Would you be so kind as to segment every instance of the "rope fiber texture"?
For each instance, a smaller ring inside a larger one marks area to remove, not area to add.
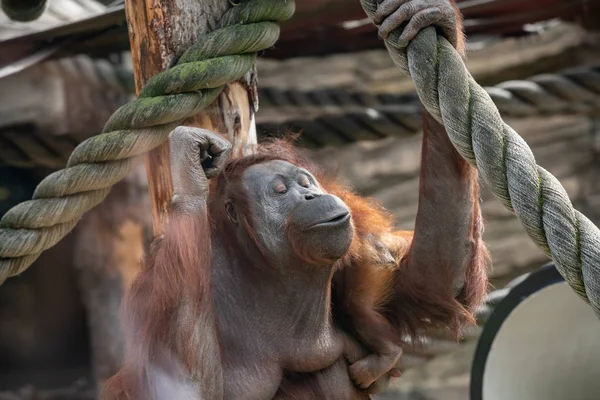
[[[395,64],[410,74],[415,84],[418,96],[428,112],[444,125],[452,142],[461,155],[477,168],[491,190],[502,202],[506,208],[514,212],[535,244],[554,260],[558,270],[575,292],[592,306],[597,316],[600,317],[600,230],[585,216],[574,209],[564,188],[556,178],[537,164],[529,146],[511,127],[504,123],[496,106],[488,94],[470,75],[460,56],[449,42],[443,36],[438,35],[434,26],[423,30],[404,49],[395,46],[401,33],[399,29],[394,32],[385,40],[385,44]],[[360,0],[365,11],[372,21],[377,7],[377,0]]]
[[[40,253],[54,245],[73,229],[81,216],[104,199],[112,186],[124,178],[131,169],[133,158],[146,153],[165,142],[173,129],[187,118],[196,114],[215,100],[226,84],[240,79],[253,68],[257,53],[274,45],[280,35],[278,22],[291,18],[296,7],[292,0],[253,0],[231,7],[223,16],[218,27],[181,55],[174,67],[155,76],[148,81],[138,98],[119,108],[106,123],[102,133],[83,142],[73,151],[66,168],[49,175],[37,186],[32,200],[17,205],[7,212],[0,221],[0,283],[22,272],[37,259]]]

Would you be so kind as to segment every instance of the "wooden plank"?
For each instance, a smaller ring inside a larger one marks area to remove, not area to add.
[[[356,22],[366,18],[359,2],[351,0],[315,0],[298,2],[296,16],[283,24],[280,45],[266,52],[267,57],[284,58],[354,51],[377,48],[382,48],[382,43],[377,37],[375,27],[368,22],[364,24]],[[465,18],[465,24],[468,34],[481,33],[524,34],[523,25],[550,18],[559,18],[581,24],[588,29],[598,29],[599,25],[594,11],[600,8],[600,0],[592,0],[585,2],[571,0],[567,2],[556,0],[498,0],[484,1],[462,0],[460,5]],[[39,31],[32,33],[25,33],[21,30],[2,33],[0,28],[0,45],[3,55],[10,54],[4,47],[9,44],[25,46],[39,46],[69,36],[75,41],[64,48],[63,56],[80,52],[103,55],[127,49],[128,42],[124,38],[128,35],[123,23],[124,15],[122,6],[116,6],[99,15],[50,29],[33,24]],[[88,40],[81,40],[89,33],[110,29],[110,32]],[[495,12],[481,12],[491,9]]]
[[[373,94],[389,93],[397,96],[401,94],[414,92],[414,85],[411,79],[393,63],[387,50],[382,49],[346,54],[333,54],[326,57],[305,57],[282,61],[270,59],[259,59],[259,69],[265,72],[261,78],[261,87],[282,90],[310,91],[340,89],[355,92],[365,92]],[[467,66],[470,72],[481,85],[493,85],[507,80],[520,79],[540,73],[554,72],[577,65],[591,64],[598,61],[598,47],[593,40],[594,36],[581,30],[578,26],[563,23],[550,28],[542,34],[530,37],[505,39],[468,53]],[[267,104],[259,113],[273,113],[275,106]]]

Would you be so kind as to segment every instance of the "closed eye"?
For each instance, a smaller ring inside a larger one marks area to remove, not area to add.
[[[282,182],[278,182],[274,187],[275,192],[281,194],[283,194],[287,192],[287,188],[285,184]]]
[[[300,175],[298,182],[299,185],[306,188],[310,187],[311,183],[309,179],[306,175]]]

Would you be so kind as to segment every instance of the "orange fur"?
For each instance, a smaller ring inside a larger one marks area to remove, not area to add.
[[[356,235],[347,254],[339,261],[334,283],[337,305],[335,311],[344,310],[355,324],[341,324],[361,338],[365,335],[375,335],[381,343],[398,345],[403,334],[415,334],[433,326],[449,326],[455,331],[466,322],[473,322],[472,314],[486,289],[485,268],[487,254],[480,239],[481,223],[478,204],[473,210],[474,220],[472,230],[474,245],[473,257],[465,273],[465,283],[460,295],[454,296],[445,288],[449,284],[442,265],[431,265],[426,271],[417,271],[408,267],[407,261],[413,244],[413,233],[394,230],[392,216],[373,200],[361,197],[330,179],[310,161],[306,154],[294,148],[292,141],[272,140],[260,145],[254,155],[231,161],[211,184],[208,206],[210,223],[205,214],[192,217],[174,212],[164,237],[156,240],[140,274],[130,290],[125,303],[125,324],[127,331],[127,351],[123,368],[106,383],[104,399],[157,399],[161,397],[154,391],[154,369],[158,368],[180,379],[189,376],[200,376],[209,387],[219,385],[220,359],[210,284],[211,255],[210,234],[212,228],[227,231],[224,198],[237,198],[242,221],[249,233],[254,232],[249,217],[248,200],[239,181],[244,170],[252,165],[271,160],[284,160],[311,171],[326,191],[340,197],[350,208]],[[377,238],[395,258],[391,265],[382,261],[380,249],[373,246],[373,237]],[[207,350],[207,337],[215,345],[208,354],[198,352]],[[202,326],[203,334],[198,335],[198,326]],[[472,172],[467,179],[477,179]],[[444,157],[438,153],[431,157]],[[473,195],[477,196],[476,184]]]
[[[350,371],[364,388],[395,366],[394,361],[400,356],[402,339],[408,335],[415,343],[428,329],[447,328],[458,337],[464,325],[475,323],[474,313],[487,291],[486,269],[489,262],[489,255],[481,238],[483,225],[478,199],[477,171],[459,155],[449,140],[444,128],[429,115],[425,113],[422,159],[416,232],[392,231],[392,218],[378,206],[345,190],[332,186],[327,189],[343,198],[355,217],[356,240],[344,261],[344,267],[334,279],[334,285],[338,306],[346,317],[341,319],[344,327],[352,332],[371,353],[362,359],[352,361]],[[376,236],[393,255],[397,264],[385,267],[381,265],[379,252],[373,246],[368,234]],[[465,191],[471,191],[469,196],[461,195]],[[458,283],[459,294],[454,292]],[[449,253],[456,249],[456,255]]]
[[[458,5],[456,4],[455,0],[450,0],[451,4],[455,11],[456,22],[457,30],[457,42],[456,49],[460,55],[464,58],[466,57],[466,36],[464,30],[463,16],[459,9]]]
[[[214,328],[210,283],[210,242],[205,234],[209,231],[206,215],[190,216],[173,210],[165,234],[154,241],[140,273],[127,294],[124,305],[124,324],[126,332],[126,352],[121,370],[105,383],[103,398],[119,400],[134,399],[162,399],[161,395],[153,391],[156,385],[157,373],[173,374],[175,379],[198,373],[206,380],[218,380],[208,368],[199,371],[197,363],[201,346],[195,334],[196,324],[205,321],[207,334],[201,340],[208,340],[209,329]],[[218,354],[212,354],[212,364],[218,363]],[[185,307],[188,311],[183,319],[180,311]]]

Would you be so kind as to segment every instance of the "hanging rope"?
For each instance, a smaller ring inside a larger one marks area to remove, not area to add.
[[[131,169],[133,157],[146,153],[166,141],[170,132],[185,119],[196,114],[214,101],[227,83],[240,79],[253,67],[257,53],[274,45],[279,36],[278,22],[290,18],[294,11],[294,2],[290,0],[253,0],[229,9],[222,18],[219,28],[205,36],[203,42],[193,46],[182,55],[174,67],[155,76],[149,80],[137,99],[119,108],[111,117],[100,135],[92,137],[82,143],[73,151],[66,168],[50,175],[37,186],[32,200],[19,204],[7,212],[0,222],[0,284],[7,278],[21,273],[45,250],[54,245],[73,229],[81,216],[104,199],[112,186],[124,178]]]
[[[262,110],[258,122],[259,130],[278,131],[281,123],[290,124],[303,133],[304,145],[318,148],[328,145],[333,146],[390,136],[400,137],[419,132],[421,121],[416,93],[395,95],[389,94],[375,94],[365,91],[350,92],[345,90],[331,89],[316,91],[283,90],[273,87],[263,87],[258,90]],[[511,80],[485,89],[503,116],[522,117],[563,114],[600,115],[600,64],[564,70],[557,73],[536,75],[523,80]],[[86,89],[77,91],[77,96],[87,96],[89,90],[95,90],[102,94],[85,101],[93,101],[96,114],[112,113],[117,106],[125,102],[125,94],[134,93],[135,89],[133,74],[130,70],[113,65],[102,59],[93,59],[84,55],[44,62],[40,65],[58,75],[68,84],[75,84]],[[89,136],[79,135],[49,135],[22,131],[0,130],[0,165],[27,167],[41,166],[53,168],[63,168],[77,143]],[[122,102],[116,103],[114,95],[122,94]]]
[[[573,207],[565,190],[556,178],[538,165],[528,145],[513,129],[503,122],[499,112],[489,95],[470,75],[460,56],[446,39],[436,34],[435,28],[431,27],[421,31],[415,39],[405,49],[394,47],[401,33],[396,31],[386,39],[385,44],[395,64],[409,73],[415,83],[419,98],[429,112],[444,125],[453,144],[463,157],[476,167],[493,192],[507,208],[515,213],[536,245],[554,260],[558,269],[567,282],[579,296],[590,303],[596,313],[600,318],[600,230],[587,218]],[[377,6],[377,0],[361,0],[361,4],[370,18],[374,16]]]

